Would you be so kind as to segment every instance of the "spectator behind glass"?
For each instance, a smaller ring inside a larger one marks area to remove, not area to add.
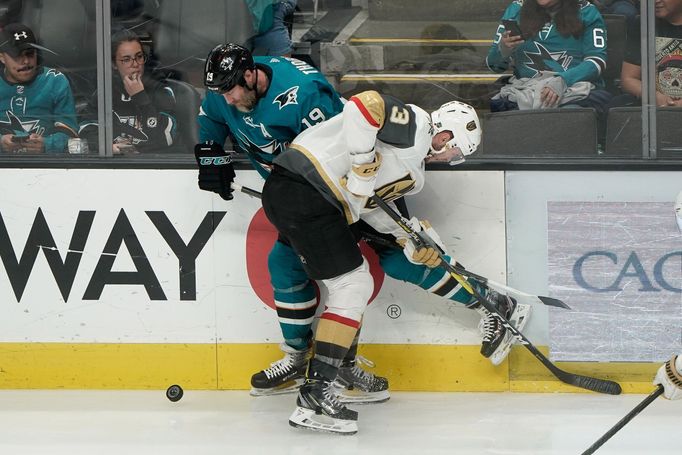
[[[591,3],[595,4],[602,14],[608,14],[623,15],[630,20],[639,15],[640,4],[640,0],[591,0]]]
[[[173,90],[161,81],[145,74],[145,63],[147,59],[138,36],[130,30],[121,30],[112,36],[113,79],[112,83],[113,127],[114,142],[112,146],[114,154],[133,153],[142,151],[161,152],[166,151],[175,144],[177,133],[177,124],[174,114],[176,102]],[[96,139],[97,125],[96,121],[86,121],[80,126],[81,137]],[[96,118],[97,95],[95,92],[85,117],[91,119]]]
[[[656,105],[662,107],[667,106],[671,107],[682,106],[682,0],[655,0],[655,31]],[[609,107],[641,105],[642,79],[640,49],[641,45],[640,34],[640,21],[632,21],[628,30],[628,40],[621,72],[621,88],[625,94],[614,98]]]
[[[604,87],[604,82],[601,75],[606,65],[606,32],[603,19],[596,7],[585,0],[516,0],[505,11],[501,20],[511,20],[518,23],[523,36],[515,36],[500,23],[486,60],[488,67],[495,72],[503,72],[513,66],[514,74],[491,101],[491,111],[568,107],[592,107],[602,114],[611,95]]]
[[[38,50],[37,41],[31,29],[23,24],[14,23],[6,26],[0,36],[0,61],[2,65],[2,79],[0,83],[0,130],[2,151],[14,153],[56,153],[65,151],[69,136],[55,130],[54,122],[61,122],[73,129],[77,128],[74,100],[69,83],[65,75],[51,68],[42,67],[38,61]]]
[[[254,55],[283,56],[289,56],[292,54],[293,46],[290,34],[285,19],[293,14],[298,0],[285,0],[281,1],[265,0],[246,0],[251,12],[254,17],[254,27],[256,35],[250,39]]]

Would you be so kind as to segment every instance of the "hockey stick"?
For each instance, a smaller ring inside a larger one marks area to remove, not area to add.
[[[474,273],[465,269],[459,264],[452,266],[462,275],[466,275],[475,280],[484,287],[490,287],[498,289],[520,296],[536,300],[538,303],[554,307],[571,310],[571,307],[561,300],[555,298],[530,294],[524,292],[500,283],[496,282],[485,277]],[[361,235],[364,240],[376,243],[385,247],[397,249],[403,249],[400,245],[385,238],[369,232],[362,231]]]
[[[664,392],[663,386],[659,384],[656,389],[619,421],[609,430],[585,451],[580,455],[588,455],[592,454],[636,416]]]
[[[460,270],[460,274],[467,275],[480,283],[484,287],[490,286],[513,294],[535,300],[539,303],[544,305],[566,309],[571,309],[566,303],[558,299],[545,296],[540,296],[526,293],[489,279],[485,277],[471,272],[458,265],[454,266]],[[369,241],[391,248],[402,249],[398,244],[387,239],[368,232],[362,232],[362,236],[364,240]],[[260,199],[262,195],[259,191],[243,186],[233,181],[231,188],[236,191],[239,191],[250,196]]]
[[[230,185],[233,190],[238,191],[255,198],[260,199],[262,198],[262,193],[256,190],[246,187],[243,186],[233,181]]]
[[[444,267],[462,286],[479,300],[485,309],[498,319],[513,336],[523,345],[556,377],[563,382],[574,386],[601,393],[616,395],[620,394],[622,390],[620,385],[613,381],[589,377],[567,372],[557,367],[545,356],[517,329],[503,316],[491,302],[481,295],[475,287],[470,285],[462,275],[470,275],[462,268],[451,265],[445,258],[439,247],[429,238],[412,229],[408,220],[403,217],[393,210],[385,201],[375,194],[369,198],[393,219],[409,236],[418,248],[423,247],[431,247],[437,251],[441,260],[440,266]]]

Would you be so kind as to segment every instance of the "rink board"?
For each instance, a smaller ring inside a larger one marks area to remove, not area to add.
[[[161,388],[174,381],[198,389],[247,389],[249,375],[282,355],[276,347],[281,338],[273,307],[266,266],[267,252],[276,235],[263,216],[259,201],[241,194],[229,202],[197,190],[195,170],[32,170],[0,169],[0,243],[4,262],[0,275],[0,388]],[[416,287],[387,279],[374,263],[372,271],[379,290],[365,314],[361,352],[377,363],[376,373],[389,375],[394,390],[511,390],[534,391],[565,390],[541,370],[529,378],[523,354],[514,353],[512,360],[495,369],[478,354],[480,336],[477,329],[478,314],[445,302]],[[472,270],[501,282],[506,281],[505,182],[504,172],[430,172],[428,188],[407,200],[413,215],[429,218],[454,256]],[[238,182],[258,189],[263,184],[255,172],[238,172]],[[628,379],[628,368],[605,364],[609,373]],[[530,326],[526,335],[541,338],[548,328]]]

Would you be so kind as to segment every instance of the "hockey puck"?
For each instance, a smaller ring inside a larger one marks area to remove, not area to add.
[[[180,400],[183,396],[184,392],[181,386],[177,385],[171,385],[166,391],[166,397],[172,402],[176,402]]]

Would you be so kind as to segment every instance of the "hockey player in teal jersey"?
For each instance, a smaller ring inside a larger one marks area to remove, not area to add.
[[[195,152],[199,166],[199,185],[202,189],[215,192],[228,201],[232,197],[230,184],[235,175],[228,155],[221,147],[230,133],[262,175],[267,178],[273,160],[302,131],[341,112],[344,106],[337,93],[316,69],[298,60],[278,57],[254,57],[242,46],[228,44],[215,47],[207,58],[204,81],[208,91],[198,116],[201,144],[196,145]],[[286,356],[252,377],[252,395],[266,395],[295,391],[303,380],[312,334],[311,327],[318,304],[314,285],[308,277],[298,256],[287,242],[279,238],[270,253],[268,263],[278,317],[285,341],[281,346]],[[400,250],[376,246],[384,272],[393,278],[415,284],[430,292],[456,302],[468,303],[471,297],[442,269],[409,262]],[[356,364],[357,336],[338,374],[340,386],[353,389],[352,393],[340,387],[342,400],[359,402],[382,401],[388,398],[388,382],[365,371]],[[492,316],[483,314],[484,337],[482,353],[498,364],[505,357],[493,355],[504,351],[509,340],[505,335],[505,329]],[[466,140],[465,154],[473,153],[480,140],[480,129],[462,133],[458,140]]]
[[[221,62],[207,61],[206,83],[208,90],[199,115],[200,139],[203,143],[209,139],[222,145],[230,132],[241,149],[245,152],[262,175],[266,177],[274,156],[283,151],[291,140],[304,129],[334,116],[342,110],[343,104],[338,94],[319,71],[300,60],[284,57],[252,57],[248,51],[239,45],[217,46],[211,53],[214,59],[223,56],[234,59],[234,68],[243,67],[240,78],[253,77],[253,83],[230,81],[230,90],[224,90],[225,82],[218,71],[209,71],[209,66]],[[217,91],[211,89],[220,87]]]
[[[498,26],[486,60],[487,65],[492,71],[501,73],[513,67],[515,79],[537,79],[548,73],[556,74],[545,83],[540,107],[555,107],[571,104],[595,108],[602,112],[611,96],[604,88],[602,74],[606,66],[607,54],[607,39],[604,21],[597,8],[586,0],[515,0],[505,11]],[[517,107],[496,103],[494,99],[490,110],[509,110]],[[573,87],[574,92],[580,87],[581,93],[568,96],[567,89]],[[586,83],[576,87],[577,83]]]
[[[2,43],[0,45],[0,61],[3,65],[0,83],[0,131],[3,152],[25,153],[60,152],[65,151],[69,136],[54,129],[55,122],[62,122],[75,130],[77,126],[74,101],[68,80],[65,75],[56,70],[40,66],[38,62],[38,50],[35,37],[29,28],[21,24],[9,24],[3,31]]]

